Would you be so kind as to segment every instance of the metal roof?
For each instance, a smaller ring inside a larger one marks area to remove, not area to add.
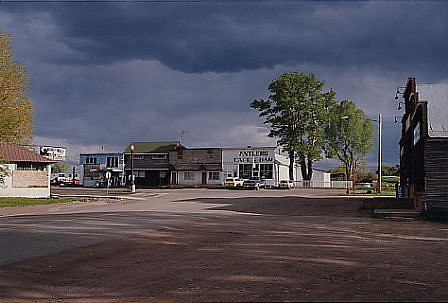
[[[0,157],[7,162],[13,163],[20,162],[46,163],[50,164],[55,163],[58,161],[51,160],[47,158],[41,156],[33,151],[21,146],[4,142],[0,142]]]
[[[134,153],[167,153],[170,151],[176,150],[176,148],[181,147],[183,146],[177,141],[169,141],[167,142],[133,142],[125,149],[125,153],[130,153],[131,151],[130,147],[133,143],[135,150],[134,148]]]
[[[419,95],[419,101],[427,101],[428,125],[428,135],[431,137],[448,137],[448,84],[418,84],[417,87],[417,91]]]

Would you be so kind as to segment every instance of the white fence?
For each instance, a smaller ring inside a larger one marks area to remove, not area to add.
[[[295,187],[300,188],[334,188],[339,189],[352,188],[353,184],[353,181],[332,181],[328,182],[320,181],[295,181]]]

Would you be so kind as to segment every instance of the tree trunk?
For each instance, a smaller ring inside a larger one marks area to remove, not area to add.
[[[307,176],[308,176],[306,163],[305,161],[305,157],[302,156],[299,160],[300,162],[301,171],[302,179],[303,181],[307,181]],[[304,182],[304,187],[308,185],[306,184],[308,183]]]
[[[313,172],[313,161],[309,159],[308,158],[307,165],[307,175],[306,179],[307,181],[311,181]]]
[[[348,164],[345,164],[345,171],[346,181],[350,181],[351,179],[350,172],[350,168]]]
[[[294,180],[294,153],[295,152],[291,151],[289,153],[289,178],[290,180]]]
[[[349,194],[350,192],[349,185],[348,187],[348,182],[351,181],[350,169],[350,165],[346,163],[345,166],[346,182],[347,182],[346,185],[346,193]]]

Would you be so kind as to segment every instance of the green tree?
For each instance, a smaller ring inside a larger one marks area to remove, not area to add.
[[[390,166],[383,164],[382,167],[382,174],[385,176],[399,176],[400,174],[400,165]]]
[[[29,82],[26,74],[26,70],[19,63],[15,62],[11,52],[11,40],[10,35],[0,32],[0,141],[22,144],[30,144],[32,137],[32,105],[31,100],[26,96],[29,92],[28,86]]]
[[[52,167],[52,173],[64,173],[68,171],[68,167],[66,163],[62,162],[56,162]]]
[[[319,81],[314,74],[307,74],[295,72],[286,72],[276,79],[273,80],[268,89],[270,94],[267,100],[255,100],[250,103],[250,107],[260,111],[259,116],[265,119],[264,123],[270,125],[270,131],[269,136],[278,138],[277,142],[288,153],[290,161],[289,168],[289,174],[290,180],[294,178],[294,162],[296,158],[301,166],[303,180],[311,180],[313,170],[312,167],[314,162],[321,159],[322,150],[324,142],[323,137],[325,126],[328,121],[325,110],[334,98],[334,92],[322,93],[324,82]]]
[[[6,166],[3,164],[7,163],[0,157],[0,184],[4,184],[4,182],[6,177],[9,176],[10,172]]]
[[[369,183],[374,181],[378,179],[378,176],[376,172],[368,170],[365,166],[361,166],[363,167],[358,167],[358,168],[355,172],[356,180],[359,182],[367,182]]]
[[[373,145],[373,128],[372,124],[365,116],[363,110],[357,108],[355,104],[349,100],[345,100],[340,103],[333,105],[330,111],[328,125],[325,136],[326,140],[325,149],[327,157],[338,159],[344,166],[346,174],[348,180],[351,180],[357,167],[359,167],[365,156],[371,149]]]

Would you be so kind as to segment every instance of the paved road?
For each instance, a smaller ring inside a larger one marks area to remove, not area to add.
[[[135,194],[129,195],[127,200],[105,199],[88,202],[79,202],[28,207],[8,208],[0,209],[0,265],[21,261],[38,256],[42,256],[103,242],[111,239],[128,238],[138,234],[165,228],[182,225],[194,218],[216,215],[228,216],[245,213],[252,214],[254,204],[259,209],[281,197],[322,197],[339,193],[339,191],[285,190],[238,191],[218,189],[172,189],[162,190],[143,190]],[[77,188],[60,188],[57,193],[95,194],[104,195],[106,190],[96,190]],[[238,201],[238,208],[234,209],[230,206]]]
[[[86,203],[1,209],[0,228],[0,301],[73,301],[77,302],[144,301],[302,301],[322,300],[329,301],[444,301],[448,300],[448,230],[445,224],[413,220],[383,220],[370,218],[358,209],[363,199],[334,196],[338,192],[299,190],[232,191],[213,189],[179,189],[175,190],[145,190],[124,200],[102,200]]]

